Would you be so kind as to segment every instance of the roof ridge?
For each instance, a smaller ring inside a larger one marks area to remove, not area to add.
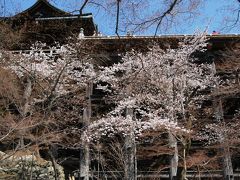
[[[32,6],[21,12],[15,15],[15,16],[19,16],[18,15],[26,13],[28,11],[29,11],[34,8],[40,3],[42,3],[40,2],[44,3],[51,8],[55,9],[56,11],[70,15],[70,13],[66,12],[65,11],[58,8],[54,6],[47,0],[37,0]]]

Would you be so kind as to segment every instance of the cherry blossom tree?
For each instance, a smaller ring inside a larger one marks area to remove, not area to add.
[[[4,115],[2,127],[3,131],[0,137],[2,143],[12,141],[14,142],[18,140],[18,144],[16,149],[24,149],[30,146],[54,146],[54,144],[64,147],[80,147],[81,132],[84,125],[82,118],[82,112],[85,105],[85,89],[88,85],[88,82],[95,76],[94,67],[91,60],[88,56],[82,56],[81,46],[83,46],[80,40],[62,46],[56,45],[56,47],[51,47],[48,53],[44,52],[46,45],[39,42],[36,42],[28,53],[16,54],[5,52],[1,52],[1,67],[5,73],[11,74],[8,78],[13,76],[12,87],[17,86],[14,95],[18,97],[7,96],[1,93],[1,97],[10,101],[16,112],[12,113],[11,117]],[[55,160],[49,147],[49,153],[55,165]],[[2,84],[3,90],[10,83]],[[11,120],[6,121],[7,117]],[[6,110],[8,112],[8,104]]]
[[[144,135],[144,132],[151,131],[156,131],[166,129],[169,133],[169,146],[175,150],[171,162],[171,179],[177,175],[178,159],[180,156],[185,162],[186,151],[190,140],[191,128],[191,120],[194,119],[194,114],[190,114],[192,110],[197,108],[199,103],[204,99],[204,95],[200,93],[203,89],[215,86],[211,74],[211,65],[204,63],[204,59],[200,59],[202,63],[196,63],[197,58],[193,54],[198,51],[199,53],[205,51],[206,43],[206,37],[204,33],[189,37],[179,42],[178,48],[174,49],[162,49],[157,45],[152,46],[147,53],[143,53],[134,51],[126,53],[121,62],[116,63],[109,67],[102,67],[102,71],[98,74],[96,82],[100,82],[98,88],[103,90],[109,93],[109,98],[116,105],[110,112],[90,125],[86,134],[86,139],[91,140],[96,140],[105,136],[110,137],[116,134],[120,134],[125,137],[125,144],[128,148],[129,155],[128,164],[125,169],[125,178],[130,179],[135,179],[136,155],[136,149],[135,140]],[[177,139],[181,142],[184,148],[183,156],[178,154]],[[186,178],[186,166],[183,174],[183,178]],[[105,86],[101,85],[101,81],[107,83]]]
[[[239,43],[234,43],[231,48],[227,48],[224,52],[220,50],[221,57],[215,60],[215,62],[213,65],[213,73],[215,85],[214,91],[210,93],[213,103],[212,108],[212,117],[215,121],[205,124],[205,128],[203,131],[203,136],[201,136],[207,144],[209,146],[214,145],[218,147],[218,151],[222,160],[224,179],[233,179],[233,169],[232,156],[237,154],[231,152],[233,147],[238,146],[239,141],[239,137],[238,133],[239,125],[238,121],[239,117],[239,106],[238,101],[234,98],[238,97],[239,87],[239,53],[238,51],[239,47]],[[231,114],[228,112],[231,111]]]
[[[1,96],[13,107],[17,115],[4,115],[4,119],[10,119],[7,123],[0,125],[5,128],[0,137],[1,141],[18,140],[18,148],[25,148],[30,139],[31,144],[61,144],[67,147],[82,148],[84,154],[81,160],[81,174],[86,180],[89,174],[90,154],[90,142],[104,143],[104,139],[118,138],[120,136],[123,140],[123,150],[124,178],[129,179],[137,179],[137,144],[143,140],[145,136],[151,132],[157,134],[161,132],[167,132],[169,149],[171,153],[170,166],[170,179],[176,178],[179,165],[183,168],[181,178],[186,178],[188,152],[195,129],[194,122],[198,121],[195,113],[205,99],[210,97],[205,94],[206,89],[210,92],[217,87],[216,82],[217,78],[213,66],[204,58],[200,58],[196,55],[206,52],[207,39],[204,33],[179,40],[178,48],[162,49],[157,43],[149,47],[148,51],[140,52],[134,50],[126,53],[119,62],[114,62],[108,66],[95,66],[90,54],[82,52],[83,43],[84,39],[62,46],[51,47],[49,53],[44,52],[45,45],[37,42],[28,53],[6,55],[5,51],[0,54],[2,68],[0,72],[7,74],[7,78],[13,78],[1,88]],[[93,120],[92,116],[91,101],[92,92],[95,85],[107,95],[102,99],[111,105],[111,108],[99,118]]]

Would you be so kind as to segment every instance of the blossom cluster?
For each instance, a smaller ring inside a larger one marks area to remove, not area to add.
[[[44,81],[48,83],[50,87],[48,88],[51,89],[56,83],[56,87],[54,91],[55,95],[61,95],[82,87],[86,85],[88,81],[96,76],[94,68],[91,63],[78,58],[77,54],[77,50],[72,47],[74,46],[67,45],[56,47],[51,47],[51,51],[56,53],[54,55],[45,52],[44,50],[45,44],[44,44],[38,42],[34,44],[29,53],[16,54],[12,54],[11,58],[13,62],[9,63],[5,68],[10,69],[20,78],[25,76],[29,76],[36,81]]]
[[[197,58],[193,54],[197,51],[201,52],[205,51],[206,41],[206,37],[203,33],[183,40],[176,49],[169,49],[163,50],[157,45],[152,46],[147,53],[132,51],[123,56],[122,61],[109,67],[101,67],[102,71],[98,75],[95,82],[107,82],[108,86],[101,88],[109,92],[113,91],[115,94],[111,96],[116,106],[111,112],[98,121],[94,122],[89,127],[89,134],[93,138],[97,136],[111,136],[118,133],[124,134],[130,130],[137,134],[141,134],[143,130],[157,129],[180,129],[187,132],[190,131],[183,128],[177,123],[179,114],[184,115],[187,107],[196,105],[203,97],[203,95],[194,93],[209,87],[213,87],[215,78],[210,64],[202,63],[196,63]],[[128,118],[123,112],[127,109],[132,109],[135,114],[141,114],[136,118]],[[135,128],[131,128],[133,123]],[[201,59],[203,63],[205,59]]]

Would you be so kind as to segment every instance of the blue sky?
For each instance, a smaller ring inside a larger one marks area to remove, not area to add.
[[[228,5],[233,8],[239,8],[239,3],[235,0],[206,0],[201,6],[199,13],[200,14],[193,18],[195,19],[189,23],[183,23],[172,28],[166,32],[160,31],[159,34],[193,34],[197,30],[204,30],[207,28],[209,33],[214,30],[219,31],[222,33],[231,33],[235,34],[240,33],[239,30],[240,25],[234,28],[222,28],[227,26],[224,25],[223,19],[227,17],[231,18],[235,16],[233,12],[229,11],[225,11]],[[94,20],[96,24],[98,24],[99,29],[103,34],[108,35],[114,35],[114,28],[115,22],[114,24],[115,19],[104,13],[93,8],[89,8],[84,11],[87,12],[92,12],[94,16]],[[5,8],[3,8],[3,4],[4,0],[0,0],[1,4],[1,11],[5,10],[6,15],[14,14],[28,8],[36,2],[36,0],[5,0]],[[82,1],[76,0],[55,0],[53,4],[59,8],[70,12],[80,7]],[[148,30],[144,32],[138,34],[151,35],[154,33],[155,27],[153,27]],[[149,6],[156,7],[157,0],[152,0]]]

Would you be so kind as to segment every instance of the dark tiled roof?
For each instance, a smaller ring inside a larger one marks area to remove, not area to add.
[[[22,12],[19,12],[21,13],[14,15],[17,16],[25,14],[30,14],[40,7],[42,6],[46,6],[47,7],[56,13],[56,14],[64,16],[62,15],[70,15],[70,13],[68,13],[60,9],[59,9],[52,5],[46,0],[37,0],[37,2],[33,5],[27,9]]]

